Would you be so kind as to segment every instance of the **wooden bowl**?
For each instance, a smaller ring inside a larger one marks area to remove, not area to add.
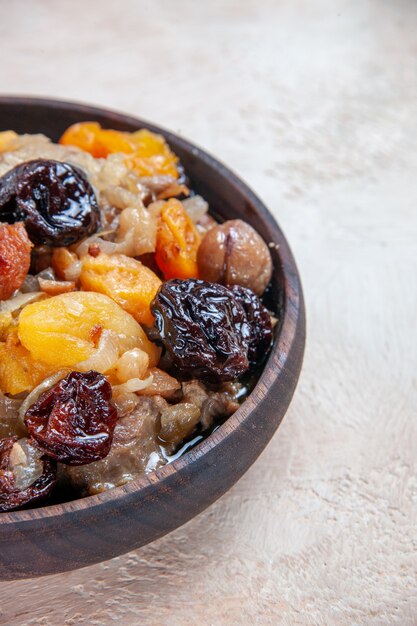
[[[266,241],[278,245],[271,248],[274,266],[271,294],[272,301],[281,311],[280,327],[274,347],[256,387],[237,412],[211,435],[173,463],[127,484],[100,494],[62,504],[8,513],[0,513],[0,579],[14,579],[38,576],[70,570],[106,560],[149,543],[183,524],[202,511],[228,490],[253,463],[276,431],[289,405],[300,373],[305,343],[305,314],[301,285],[294,259],[284,235],[262,202],[245,184],[223,165],[202,150],[174,134],[136,118],[102,109],[69,102],[17,97],[0,97],[0,131],[12,129],[19,133],[44,133],[55,141],[70,124],[80,121],[94,120],[106,127],[127,131],[145,127],[164,135],[182,162],[195,190],[201,194],[221,217],[227,219],[239,217],[251,224]]]

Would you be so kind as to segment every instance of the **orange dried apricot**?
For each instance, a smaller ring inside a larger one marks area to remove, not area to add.
[[[130,140],[134,146],[134,150],[126,162],[129,167],[139,176],[149,176],[164,175],[178,178],[179,174],[176,166],[178,162],[178,158],[171,150],[163,137],[146,129],[141,129],[129,135]]]
[[[0,226],[0,300],[7,300],[22,284],[29,270],[31,249],[33,245],[30,241],[23,223],[19,222],[11,225],[5,224]]]
[[[186,185],[175,181],[165,187],[159,192],[158,192],[156,196],[157,200],[163,200],[168,199],[172,197],[183,195],[188,197],[190,192]]]
[[[64,247],[56,247],[58,248],[53,248],[51,261],[52,267],[58,279],[66,281],[78,279],[80,262],[76,254]]]
[[[82,267],[80,277],[80,282],[83,289],[96,292],[102,293],[110,297],[135,318],[139,323],[149,325],[153,324],[153,317],[150,311],[150,305],[162,282],[153,271],[135,259],[120,254],[110,255],[101,253],[97,256],[85,255],[82,260]]]
[[[141,129],[132,133],[123,132],[110,129],[104,129],[96,122],[82,122],[70,126],[64,133],[60,139],[60,143],[64,145],[74,145],[98,158],[104,158],[113,153],[122,153],[129,155],[126,160],[126,165],[139,176],[145,176],[167,175],[176,179],[180,176],[177,167],[178,158],[170,149],[163,137],[146,129]]]
[[[14,131],[8,130],[10,131],[4,131],[0,132],[0,152],[8,151],[8,150],[12,149],[14,143],[18,136]]]
[[[158,265],[167,280],[173,278],[185,279],[198,277],[197,253],[200,242],[200,236],[196,228],[181,202],[175,199],[169,199],[162,207],[158,227],[155,258]]]
[[[106,158],[110,153],[117,152],[129,153],[133,151],[133,147],[129,141],[124,137],[124,133],[118,131],[102,129],[100,125],[96,122],[84,122],[77,123],[69,127],[64,133],[60,139],[60,143],[64,145],[74,145],[89,153],[96,158]]]

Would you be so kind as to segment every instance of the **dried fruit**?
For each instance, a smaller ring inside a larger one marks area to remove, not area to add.
[[[171,280],[162,285],[151,306],[160,339],[168,351],[174,364],[180,371],[196,378],[214,382],[232,380],[243,374],[249,368],[248,351],[251,331],[243,307],[236,299],[231,291],[224,286],[195,279],[182,280]]]
[[[0,180],[0,218],[10,223],[23,220],[30,238],[35,244],[47,244],[53,246],[64,246],[74,243],[96,231],[100,221],[100,213],[95,194],[84,173],[78,168],[67,163],[49,160],[35,160],[20,164],[5,174]]]
[[[208,230],[203,239],[199,248],[197,257],[199,274],[204,280],[216,282],[226,285],[239,285],[249,288],[258,295],[262,295],[271,279],[272,271],[272,262],[269,249],[258,233],[248,224],[240,220],[229,220]]]
[[[106,158],[110,153],[119,152],[124,152],[128,153],[132,151],[132,146],[123,133],[113,130],[102,129],[100,125],[96,122],[81,122],[73,125],[68,128],[60,138],[60,143],[64,145],[74,145],[85,151],[90,153],[94,158]]]
[[[12,225],[0,225],[0,300],[7,300],[22,285],[29,270],[30,264],[30,256],[32,245],[27,235],[24,225],[20,222]]]
[[[242,306],[245,312],[250,328],[250,338],[248,354],[249,361],[251,366],[255,366],[265,359],[271,347],[273,337],[271,319],[271,315],[255,293],[247,288],[239,286],[233,286],[231,290],[237,300]]]
[[[117,411],[111,400],[112,396],[111,386],[104,376],[94,371],[87,372],[72,372],[39,397],[37,401],[26,412],[24,422],[30,434],[47,454],[60,462],[71,465],[81,465],[102,459],[107,455],[110,450],[114,429],[117,419]]]
[[[101,253],[97,256],[88,254],[83,257],[80,278],[81,285],[83,289],[102,293],[110,297],[135,318],[139,323],[149,325],[153,324],[153,317],[150,311],[150,305],[161,283],[160,279],[147,267],[139,261],[121,254],[109,255]]]
[[[34,360],[28,350],[20,343],[15,326],[11,326],[6,332],[5,341],[0,341],[0,391],[13,395],[25,392],[30,391],[35,387],[47,376],[53,371],[50,365]]]
[[[0,153],[3,152],[10,150],[18,136],[16,132],[12,131],[4,131],[0,132]]]
[[[60,295],[28,305],[23,309],[19,317],[18,332],[20,340],[35,359],[59,368],[65,366],[73,366],[88,359],[93,355],[97,342],[97,325],[102,330],[106,329],[114,333],[120,345],[120,354],[127,350],[137,347],[148,353],[151,367],[156,365],[159,359],[159,349],[148,340],[142,328],[132,317],[110,298],[102,294],[90,292],[73,292]]]
[[[11,312],[3,312],[5,313],[0,313],[0,341],[5,341],[7,336],[8,331],[13,323],[14,321],[13,317]]]
[[[33,442],[13,436],[0,439],[0,512],[9,511],[44,498],[49,495],[56,481],[56,464],[41,452]]]
[[[61,137],[60,143],[64,145],[74,145],[91,154],[96,158],[105,157],[112,153],[124,153],[128,156],[125,164],[139,176],[145,177],[165,175],[175,179],[179,178],[178,159],[170,149],[162,136],[143,129],[130,133],[108,129],[104,129],[96,122],[82,122],[70,126]]]
[[[55,274],[58,279],[65,281],[77,281],[81,270],[81,262],[75,253],[71,252],[66,247],[58,247],[53,249],[51,263]]]
[[[157,235],[155,259],[166,279],[177,278],[185,279],[198,277],[197,254],[200,243],[200,236],[194,224],[180,201],[171,199],[162,205]]]
[[[134,132],[129,135],[130,140],[134,146],[134,151],[128,158],[126,164],[139,176],[143,176],[148,177],[160,175],[169,176],[175,178],[179,178],[180,173],[179,168],[178,158],[170,149],[163,136],[154,133],[146,129],[141,129]]]

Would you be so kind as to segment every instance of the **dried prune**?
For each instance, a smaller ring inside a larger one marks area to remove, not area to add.
[[[63,463],[70,465],[81,465],[102,459],[109,453],[117,417],[117,411],[111,400],[112,394],[111,386],[104,376],[94,371],[72,372],[39,397],[37,401],[26,412],[24,421],[29,432],[46,454]]]
[[[248,349],[251,332],[244,309],[229,289],[221,285],[194,279],[181,280],[175,279],[166,282],[162,285],[151,305],[160,339],[169,353],[175,366],[179,368],[180,372],[200,379],[214,382],[232,380],[244,373],[249,368]]]
[[[231,289],[238,302],[243,306],[250,328],[250,340],[248,354],[250,365],[254,366],[262,362],[268,353],[271,347],[273,335],[272,331],[271,316],[256,294],[248,288],[235,285]]]
[[[35,443],[27,439],[19,440],[16,436],[0,439],[0,512],[8,511],[47,497],[50,493],[56,481],[56,463],[38,450]]]
[[[78,168],[68,163],[49,160],[33,160],[17,166],[0,178],[0,219],[9,223],[23,220],[31,240],[34,244],[46,244],[52,246],[65,246],[76,242],[96,231],[100,221],[100,212],[94,191],[83,172]]]

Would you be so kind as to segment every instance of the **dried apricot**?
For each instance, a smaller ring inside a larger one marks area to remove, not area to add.
[[[11,313],[12,312],[3,312],[5,313],[0,313],[0,341],[5,341],[7,334],[8,330],[12,324],[13,322],[13,317]]]
[[[4,131],[0,132],[0,152],[2,152],[7,151],[11,149],[15,140],[18,136],[16,132],[9,130],[11,131]]]
[[[135,148],[132,154],[126,161],[127,165],[136,173],[140,176],[147,176],[163,175],[179,178],[179,173],[177,168],[178,158],[171,150],[163,137],[146,129],[141,129],[130,134],[129,138]]]
[[[152,325],[153,317],[150,311],[150,305],[158,290],[161,282],[154,272],[139,261],[121,254],[109,255],[101,253],[97,256],[85,255],[82,260],[82,267],[80,277],[81,285],[83,289],[102,293],[110,297],[135,318],[140,324]]]
[[[30,353],[20,342],[17,333],[17,327],[11,327],[8,332],[5,341],[0,342],[0,390],[4,393],[15,395],[24,392],[30,391],[39,384],[42,380],[53,372],[51,366],[33,359]]]
[[[93,355],[96,346],[94,329],[99,325],[104,330],[112,331],[117,338],[120,348],[120,353],[138,346],[148,353],[151,366],[156,364],[159,358],[159,349],[148,340],[143,330],[133,317],[107,296],[99,293],[85,292],[73,292],[59,295],[46,300],[27,305],[20,314],[18,326],[18,334],[21,342],[35,359],[56,367],[73,366],[87,360]]]
[[[5,224],[0,226],[0,300],[7,300],[22,284],[29,270],[30,264],[30,256],[32,245],[29,239],[25,228],[23,224],[20,222],[12,225]]]
[[[164,203],[161,209],[160,219],[158,227],[155,259],[166,279],[177,278],[185,279],[198,277],[197,254],[200,243],[200,235],[181,202],[175,199],[171,199]]]
[[[58,247],[53,249],[52,254],[51,264],[57,278],[66,281],[74,281],[78,279],[81,267],[81,263],[75,253],[70,251],[64,247]]]
[[[133,147],[129,141],[125,139],[124,134],[118,131],[102,129],[100,125],[96,122],[84,122],[77,123],[69,127],[64,133],[60,139],[60,143],[64,145],[74,145],[91,154],[96,158],[106,158],[110,153],[117,152],[129,153],[133,151]]]
[[[70,126],[64,133],[60,139],[60,143],[64,145],[74,145],[91,154],[96,158],[105,157],[113,153],[122,153],[129,155],[125,164],[139,176],[146,177],[162,175],[179,178],[179,171],[177,167],[178,159],[171,150],[163,137],[146,129],[141,129],[132,133],[123,132],[109,129],[104,129],[96,122],[82,122]]]

